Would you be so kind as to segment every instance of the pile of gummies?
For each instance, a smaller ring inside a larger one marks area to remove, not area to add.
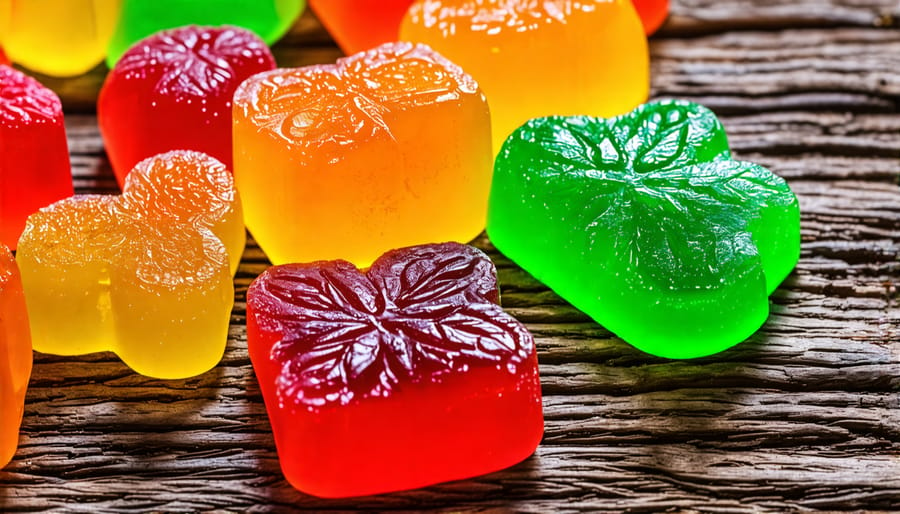
[[[348,55],[333,64],[279,69],[268,46],[287,32],[305,6],[303,0],[59,0],[47,2],[0,1],[0,43],[17,68],[0,63],[0,242],[0,270],[0,466],[15,453],[33,350],[64,356],[112,350],[137,373],[166,380],[192,377],[215,367],[224,353],[235,299],[234,281],[249,232],[274,265],[255,279],[246,294],[247,345],[268,411],[284,475],[297,489],[326,498],[375,494],[470,477],[511,466],[533,454],[544,432],[540,381],[534,335],[501,308],[496,267],[484,252],[467,244],[485,230],[499,252],[638,350],[666,358],[693,358],[721,352],[755,333],[768,317],[768,297],[793,269],[799,257],[799,203],[784,180],[759,165],[733,159],[721,121],[706,107],[676,98],[647,103],[650,81],[648,36],[662,24],[669,8],[667,0],[311,0],[312,8]],[[97,67],[105,57],[109,69],[97,103],[97,116],[111,165],[122,191],[119,195],[74,195],[60,98],[20,68],[52,75],[75,75]]]

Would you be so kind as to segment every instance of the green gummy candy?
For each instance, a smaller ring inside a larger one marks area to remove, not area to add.
[[[203,25],[208,26],[233,25],[253,31],[268,44],[272,44],[288,31],[305,6],[306,0],[123,0],[118,24],[107,48],[107,66],[112,69],[121,56],[135,43],[159,31],[187,25]]]
[[[634,346],[650,354],[670,358],[690,358],[711,355],[739,343],[760,328],[768,316],[768,297],[798,263],[800,248],[800,217],[798,201],[784,180],[759,165],[732,160],[724,128],[714,114],[703,106],[681,100],[646,104],[625,115],[609,119],[582,116],[537,118],[520,127],[506,140],[496,162],[490,199],[487,232],[496,248],[579,309]]]

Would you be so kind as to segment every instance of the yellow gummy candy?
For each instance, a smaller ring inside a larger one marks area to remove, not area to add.
[[[72,76],[84,73],[98,65],[105,57],[107,44],[115,28],[119,13],[121,0],[0,0],[0,44],[12,61],[40,73],[56,76]]]
[[[232,271],[239,261],[245,238],[241,207],[230,174],[220,162],[197,152],[171,152],[141,162],[128,176],[122,196],[83,195],[60,201],[29,217],[17,251],[29,312],[35,351],[63,355],[77,355],[102,351],[114,351],[136,372],[158,378],[187,378],[204,372],[216,365],[224,352],[233,301]]]

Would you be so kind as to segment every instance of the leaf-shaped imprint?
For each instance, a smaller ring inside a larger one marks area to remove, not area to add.
[[[632,344],[648,352],[667,357],[693,357],[711,354],[736,344],[756,331],[768,315],[767,297],[784,279],[799,259],[799,211],[796,198],[783,180],[758,165],[732,160],[723,126],[709,110],[690,102],[668,101],[647,104],[618,118],[558,117],[534,119],[509,138],[497,160],[487,229],[496,247],[574,304]]]
[[[189,26],[161,32],[142,41],[126,52],[116,66],[115,72],[120,74],[156,77],[154,90],[158,95],[201,98],[220,93],[225,87],[233,90],[235,86],[230,84],[238,74],[237,70],[258,62],[270,62],[272,58],[264,42],[251,32],[233,27],[218,28]]]
[[[458,67],[423,45],[397,43],[380,46],[369,51],[338,60],[336,64],[285,70],[281,69],[259,74],[245,82],[235,94],[236,108],[260,128],[289,143],[310,151],[337,152],[341,147],[365,138],[393,138],[387,117],[399,112],[430,103],[458,101],[461,96],[480,94],[477,84]],[[334,127],[343,127],[343,132],[335,132]]]
[[[106,77],[97,102],[98,121],[109,158],[119,184],[123,186],[126,176],[136,164],[149,157],[176,149],[200,151],[214,157],[231,169],[233,154],[231,117],[234,92],[244,80],[259,72],[274,69],[275,61],[264,41],[250,31],[236,27],[206,27],[190,25],[169,30],[163,30],[141,40],[128,50]]]
[[[359,496],[420,487],[495,471],[523,460],[534,451],[544,431],[535,341],[523,325],[500,309],[495,268],[485,254],[457,242],[400,248],[381,255],[366,272],[342,260],[275,266],[256,278],[247,292],[247,347],[265,402],[285,478],[300,491],[327,497]]]
[[[515,375],[534,355],[533,338],[524,327],[500,309],[494,265],[483,253],[466,245],[447,243],[394,250],[379,258],[365,274],[348,262],[338,261],[277,266],[262,274],[248,291],[248,307],[253,324],[265,333],[278,335],[270,351],[270,358],[278,367],[277,390],[280,402],[316,407],[348,403],[355,399],[392,395],[395,390],[412,384],[440,381],[442,376],[487,366]]]

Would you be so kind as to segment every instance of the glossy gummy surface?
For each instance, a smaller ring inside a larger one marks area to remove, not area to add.
[[[32,367],[32,350],[28,319],[20,275],[16,263],[8,249],[0,243],[0,470],[10,461],[16,450],[24,407],[24,401]]]
[[[347,55],[370,49],[379,45],[397,40],[401,22],[413,0],[310,0],[310,6],[337,43]]]
[[[336,64],[277,70],[260,74],[244,82],[235,94],[234,116],[235,180],[245,202],[246,224],[273,264],[342,258],[365,267],[388,249],[435,241],[470,241],[483,230],[491,176],[490,117],[486,101],[476,83],[463,71],[426,47],[395,43],[339,60]]]
[[[173,150],[194,150],[204,152],[232,168],[232,144],[231,111],[234,91],[243,80],[257,73],[273,69],[276,63],[266,44],[250,31],[234,27],[215,28],[190,26],[161,32],[141,41],[126,53],[106,79],[98,101],[98,119],[108,154],[119,184],[123,184],[127,173],[139,162],[154,155]]]
[[[0,41],[11,61],[43,74],[58,76],[73,76],[85,73],[101,63],[106,53],[106,46],[115,27],[121,0],[0,0]]]
[[[524,326],[500,309],[495,267],[483,253],[465,245],[446,243],[393,250],[380,257],[366,273],[345,261],[275,266],[259,277],[248,290],[248,346],[273,427],[282,467],[289,482],[304,492],[327,497],[358,496],[411,488],[488,473],[520,462],[535,450],[543,430],[540,388],[533,338]]]
[[[732,159],[723,127],[712,112],[699,105],[680,101],[665,101],[645,105],[619,118],[553,117],[532,120],[516,131],[504,145],[496,164],[489,211],[488,234],[498,249],[578,308],[636,347],[655,355],[672,358],[689,358],[714,354],[746,339],[761,326],[768,316],[768,297],[796,265],[799,257],[799,211],[797,199],[783,180],[760,166]]]
[[[305,0],[123,0],[122,13],[108,47],[107,65],[111,70],[124,53],[139,41],[159,31],[190,25],[222,26],[227,25],[242,27],[255,33],[268,44],[272,44],[286,33],[305,7]]]
[[[34,79],[10,67],[0,64],[0,243],[15,250],[27,217],[42,207],[73,194],[73,188],[68,149],[61,103],[55,93],[44,87]]]
[[[62,355],[73,355],[112,350],[136,372],[158,378],[184,378],[205,372],[219,362],[225,346],[233,301],[232,273],[240,259],[244,235],[240,206],[231,176],[222,164],[203,154],[192,152],[170,152],[141,162],[129,176],[122,196],[84,195],[56,203],[29,218],[18,252],[31,322],[35,350]]]
[[[427,44],[466,71],[480,84],[488,98],[492,116],[494,153],[498,151],[506,137],[529,118],[551,115],[579,115],[610,116],[625,113],[646,100],[649,92],[649,61],[646,37],[640,21],[630,0],[416,0],[402,24],[400,40]]]

